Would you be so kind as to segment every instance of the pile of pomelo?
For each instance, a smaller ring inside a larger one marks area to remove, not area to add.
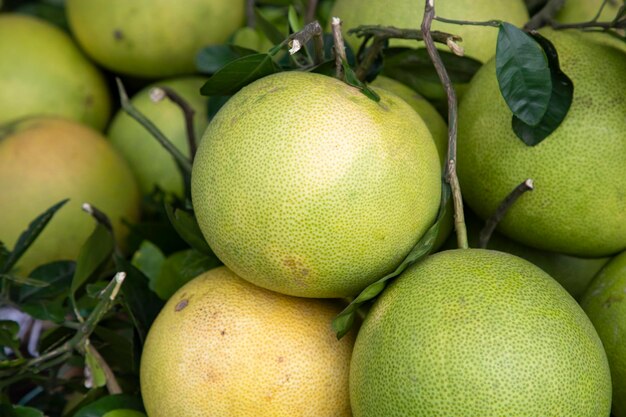
[[[571,108],[560,126],[538,145],[528,147],[511,128],[511,113],[499,90],[495,64],[497,28],[436,22],[432,29],[461,35],[466,54],[484,64],[469,84],[460,84],[457,164],[470,246],[476,248],[480,230],[511,191],[529,177],[535,186],[509,208],[486,249],[456,249],[453,208],[442,199],[448,142],[446,118],[421,95],[393,79],[379,76],[369,84],[378,101],[342,79],[306,71],[281,71],[255,80],[233,94],[209,121],[209,101],[199,93],[208,76],[197,73],[195,58],[202,47],[231,43],[250,34],[260,46],[272,43],[246,27],[246,1],[66,0],[67,31],[37,17],[0,12],[0,240],[10,250],[31,220],[56,202],[70,198],[18,264],[14,273],[26,277],[38,266],[57,260],[75,260],[94,223],[80,208],[87,201],[110,217],[122,256],[131,257],[126,240],[131,226],[145,215],[145,200],[156,191],[193,209],[200,232],[223,266],[210,269],[188,282],[166,284],[172,294],[151,327],[141,351],[140,391],[147,417],[270,416],[482,416],[626,417],[626,48],[609,35],[571,30],[540,30],[558,50],[560,66],[575,85]],[[424,0],[335,0],[330,13],[343,19],[346,42],[356,50],[360,41],[346,31],[363,23],[417,28],[423,16]],[[476,21],[499,19],[521,27],[530,19],[523,0],[437,0],[437,14],[450,19]],[[116,104],[115,75],[131,88],[131,104],[149,118],[184,156],[194,160],[188,184],[178,162],[141,125]],[[401,273],[359,309],[360,317],[345,336],[338,338],[331,324],[348,304],[400,269]],[[556,18],[564,22],[591,21],[604,2],[568,0]],[[157,97],[161,89],[171,89],[196,112],[188,126],[178,105]],[[407,266],[406,261],[427,239],[430,254]],[[419,87],[430,98],[438,98],[439,87],[426,80]],[[604,21],[616,15],[618,7],[610,1],[602,8]],[[416,42],[391,41],[393,47],[423,47]],[[191,128],[199,142],[197,152],[187,142]]]

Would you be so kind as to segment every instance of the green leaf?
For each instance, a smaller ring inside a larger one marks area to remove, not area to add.
[[[349,66],[346,60],[342,60],[342,65],[344,70],[345,78],[346,83],[357,88],[365,95],[372,100],[376,102],[380,102],[380,97],[375,91],[371,89],[365,84],[359,80],[353,70]]]
[[[50,300],[63,295],[67,295],[70,289],[71,281],[75,271],[75,261],[55,261],[40,266],[31,272],[30,278],[38,280],[47,284],[44,288],[40,287],[25,285],[20,288],[18,296],[18,302],[23,303],[35,300]]]
[[[34,408],[21,406],[14,406],[14,410],[15,414],[16,417],[45,417],[44,413]]]
[[[70,294],[73,297],[78,289],[98,272],[110,259],[115,247],[115,240],[110,230],[101,223],[98,222],[95,229],[82,247],[79,253],[70,289]]]
[[[268,20],[259,9],[255,7],[254,10],[255,17],[255,21],[257,26],[270,41],[275,45],[279,44],[284,41],[287,36],[286,34],[282,34],[279,29]]]
[[[384,289],[388,281],[396,277],[409,267],[420,260],[429,253],[436,240],[439,231],[440,225],[444,218],[451,192],[450,187],[445,181],[442,181],[441,201],[438,214],[434,223],[416,244],[402,262],[394,271],[366,287],[332,322],[332,326],[337,335],[338,339],[342,338],[350,329],[355,320],[355,316],[360,305],[378,296]]]
[[[540,123],[548,107],[552,89],[552,84],[550,70],[547,59],[540,45],[531,37],[521,30],[508,23],[504,22],[500,26],[496,51],[496,74],[502,96],[514,115],[527,124],[534,126]]]
[[[132,264],[138,269],[152,282],[158,277],[165,259],[165,256],[158,247],[149,241],[143,241],[138,251],[135,252],[132,259]]]
[[[166,203],[166,211],[172,225],[179,235],[184,240],[193,248],[208,255],[214,256],[213,252],[206,241],[193,214],[180,209],[175,209],[170,205]]]
[[[60,324],[65,321],[66,311],[61,300],[48,300],[40,299],[25,303],[20,306],[21,310],[36,319],[47,321],[51,321],[55,323]]]
[[[232,45],[213,45],[201,49],[196,56],[196,69],[201,73],[208,74],[212,74],[216,72],[221,68],[236,59],[244,56],[254,54],[254,50]]]
[[[117,394],[103,397],[87,405],[76,412],[72,417],[102,417],[107,413],[119,409],[128,409],[140,411],[143,411],[141,399],[137,397],[125,394]]]
[[[178,252],[170,256],[163,262],[161,271],[157,279],[152,281],[152,287],[162,300],[168,300],[177,290],[189,281],[207,270],[220,266],[223,263],[215,256],[202,253],[194,249],[190,249],[184,251]]]
[[[106,385],[106,376],[104,371],[100,364],[90,349],[86,349],[85,354],[85,366],[88,368],[90,377],[89,380],[89,384],[88,388],[95,388],[102,387]]]
[[[212,120],[224,104],[229,100],[231,96],[211,96],[209,100],[207,111],[209,120]]]
[[[542,47],[548,59],[551,76],[552,89],[548,107],[546,112],[539,123],[534,126],[528,125],[514,115],[512,119],[512,128],[516,135],[528,146],[534,146],[540,143],[558,128],[567,115],[573,99],[574,85],[571,79],[560,70],[558,54],[553,44],[547,39],[535,32],[531,34],[534,38]]]
[[[269,54],[252,54],[237,59],[224,66],[211,77],[207,81],[201,88],[201,94],[212,96],[225,96],[232,95],[245,86],[258,79],[281,71],[280,69]]]
[[[135,410],[127,409],[118,409],[106,413],[103,417],[146,417],[146,414]]]
[[[0,347],[7,347],[14,351],[15,353],[19,353],[20,341],[18,337],[18,333],[20,328],[18,323],[14,321],[10,320],[0,320]]]
[[[13,250],[7,258],[5,258],[3,265],[0,266],[0,273],[4,273],[9,272],[21,257],[32,244],[43,230],[54,215],[61,207],[67,203],[68,199],[65,199],[55,204],[49,208],[31,222],[28,227],[20,236],[17,241]]]
[[[27,285],[32,287],[43,288],[47,287],[49,284],[46,282],[40,280],[27,277],[23,277],[18,275],[12,274],[0,274],[0,279],[5,279],[10,280],[15,283],[21,286],[23,285]]]
[[[294,33],[298,32],[303,29],[299,18],[299,17],[295,8],[293,5],[289,5],[288,12],[288,22],[292,32]]]

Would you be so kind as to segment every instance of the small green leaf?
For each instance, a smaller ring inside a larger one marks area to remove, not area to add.
[[[201,88],[201,94],[211,96],[223,96],[232,95],[245,86],[256,80],[281,71],[277,64],[274,62],[269,54],[252,54],[237,59],[224,66],[211,77],[207,81]]]
[[[57,211],[67,203],[68,199],[65,199],[55,204],[49,208],[31,222],[26,230],[19,237],[15,246],[9,256],[5,258],[3,265],[0,266],[0,273],[5,273],[10,271],[11,269],[41,233]]]
[[[559,63],[558,54],[553,44],[547,39],[535,32],[531,34],[543,49],[548,59],[552,80],[552,89],[549,104],[546,112],[539,123],[534,126],[528,125],[514,115],[512,119],[512,128],[516,135],[528,146],[534,146],[538,144],[550,135],[560,125],[567,115],[573,99],[574,85],[570,78],[561,71]]]
[[[115,241],[111,232],[107,227],[98,222],[95,229],[80,250],[76,264],[76,268],[73,277],[70,290],[72,298],[78,289],[98,272],[102,266],[106,264],[110,259],[115,246]]]
[[[20,308],[26,313],[36,319],[53,322],[59,324],[63,323],[65,321],[66,311],[61,300],[48,300],[40,299],[36,300],[30,301],[21,305]]]
[[[16,353],[19,353],[20,341],[18,337],[18,333],[20,328],[18,323],[14,321],[10,320],[0,320],[0,350],[3,347],[7,347]]]
[[[161,271],[157,279],[152,281],[152,287],[162,300],[167,300],[182,286],[195,277],[208,270],[221,265],[221,261],[214,255],[208,255],[193,249],[178,252],[170,256],[163,262]]]
[[[213,252],[206,241],[193,214],[180,209],[175,209],[170,205],[166,203],[166,211],[172,225],[179,235],[184,240],[193,248],[205,254],[213,256]]]
[[[102,417],[107,413],[119,409],[128,409],[140,411],[143,411],[141,399],[137,397],[125,394],[117,394],[103,397],[83,407],[75,413],[72,417]]]
[[[103,417],[146,417],[146,414],[139,411],[134,410],[130,409],[118,409],[106,413]]]
[[[16,417],[45,417],[44,413],[34,408],[21,406],[14,406],[14,410],[15,414]]]
[[[518,28],[504,21],[500,26],[496,51],[496,74],[502,96],[514,115],[527,124],[534,126],[540,123],[548,107],[552,89],[552,84],[550,70],[547,59],[541,47],[534,39]]]
[[[60,296],[66,295],[70,289],[71,281],[75,271],[75,261],[55,261],[50,263],[42,265],[33,270],[30,275],[30,279],[36,279],[47,284],[44,288],[41,287],[24,285],[19,289],[18,300],[21,304],[35,300],[51,300]]]
[[[434,223],[416,244],[398,267],[394,271],[368,286],[333,320],[332,326],[337,335],[338,339],[342,338],[350,329],[354,322],[356,313],[360,305],[372,299],[380,294],[384,289],[388,281],[396,277],[409,267],[420,260],[429,253],[436,240],[439,230],[440,225],[444,218],[451,192],[450,187],[445,181],[442,181],[441,200],[438,214]]]
[[[165,260],[165,256],[158,247],[149,241],[143,241],[138,251],[136,251],[132,258],[132,264],[138,269],[152,282],[159,276],[163,263]]]
[[[278,28],[268,20],[258,8],[255,8],[254,11],[255,17],[255,21],[257,26],[270,41],[275,45],[279,44],[284,41],[287,36],[286,34],[282,34]]]
[[[293,5],[289,5],[288,14],[288,20],[290,28],[293,33],[299,32],[302,28],[299,17],[296,10]]]
[[[362,82],[356,77],[356,75],[345,60],[342,60],[342,64],[345,76],[345,82],[348,84],[357,88],[365,95],[372,100],[376,102],[380,102],[380,97],[377,93]]]
[[[85,384],[89,388],[95,388],[102,387],[106,385],[106,376],[100,364],[90,349],[86,349],[85,354],[85,365],[88,369],[89,377]]]
[[[208,74],[212,74],[216,72],[221,68],[234,60],[244,56],[254,54],[254,50],[231,45],[213,45],[201,49],[196,56],[196,69],[201,73]]]

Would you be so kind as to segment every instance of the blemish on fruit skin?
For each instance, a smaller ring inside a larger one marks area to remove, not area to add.
[[[613,295],[609,297],[608,297],[604,303],[603,302],[603,307],[605,308],[609,308],[615,303],[619,303],[623,301],[624,297],[620,295]]]
[[[226,332],[225,328],[224,330],[223,328],[220,333],[222,335],[220,336],[225,336]]]
[[[188,299],[184,299],[182,300],[176,304],[175,308],[175,312],[178,312],[187,307],[188,303],[189,303]]]
[[[283,363],[284,362],[284,358],[283,356],[279,356],[277,359],[277,360],[279,363]]]
[[[117,41],[119,41],[123,39],[124,37],[123,32],[119,29],[115,29],[113,32],[113,38]]]

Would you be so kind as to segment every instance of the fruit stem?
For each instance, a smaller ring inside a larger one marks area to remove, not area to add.
[[[345,51],[345,46],[341,32],[341,22],[340,18],[336,17],[331,17],[331,24],[334,43],[333,47],[335,52],[336,74],[337,79],[344,80],[343,62],[347,62],[347,59]]]
[[[309,0],[307,7],[305,18],[305,23],[308,23],[314,21],[315,17],[316,7],[317,9],[318,0]]]
[[[493,232],[510,208],[517,200],[523,194],[528,191],[532,191],[534,188],[533,179],[527,179],[516,187],[501,203],[492,216],[488,219],[480,233],[479,240],[479,248],[486,248]]]
[[[435,7],[434,0],[427,0],[425,6],[424,15],[421,28],[427,50],[446,92],[448,104],[448,152],[447,163],[444,176],[446,181],[450,184],[452,192],[454,211],[454,221],[457,238],[457,244],[460,249],[464,249],[468,248],[467,230],[464,219],[463,206],[460,186],[456,172],[456,153],[457,131],[457,99],[455,90],[436,47],[430,31],[435,14]]]
[[[165,98],[167,98],[180,107],[184,115],[187,137],[188,145],[190,153],[190,158],[193,162],[197,149],[197,143],[193,121],[196,112],[188,102],[171,88],[166,86],[160,86],[153,89],[150,93],[150,97],[153,102],[158,102]]]
[[[247,27],[254,28],[256,27],[256,21],[254,9],[255,5],[255,0],[246,0],[246,21]]]

